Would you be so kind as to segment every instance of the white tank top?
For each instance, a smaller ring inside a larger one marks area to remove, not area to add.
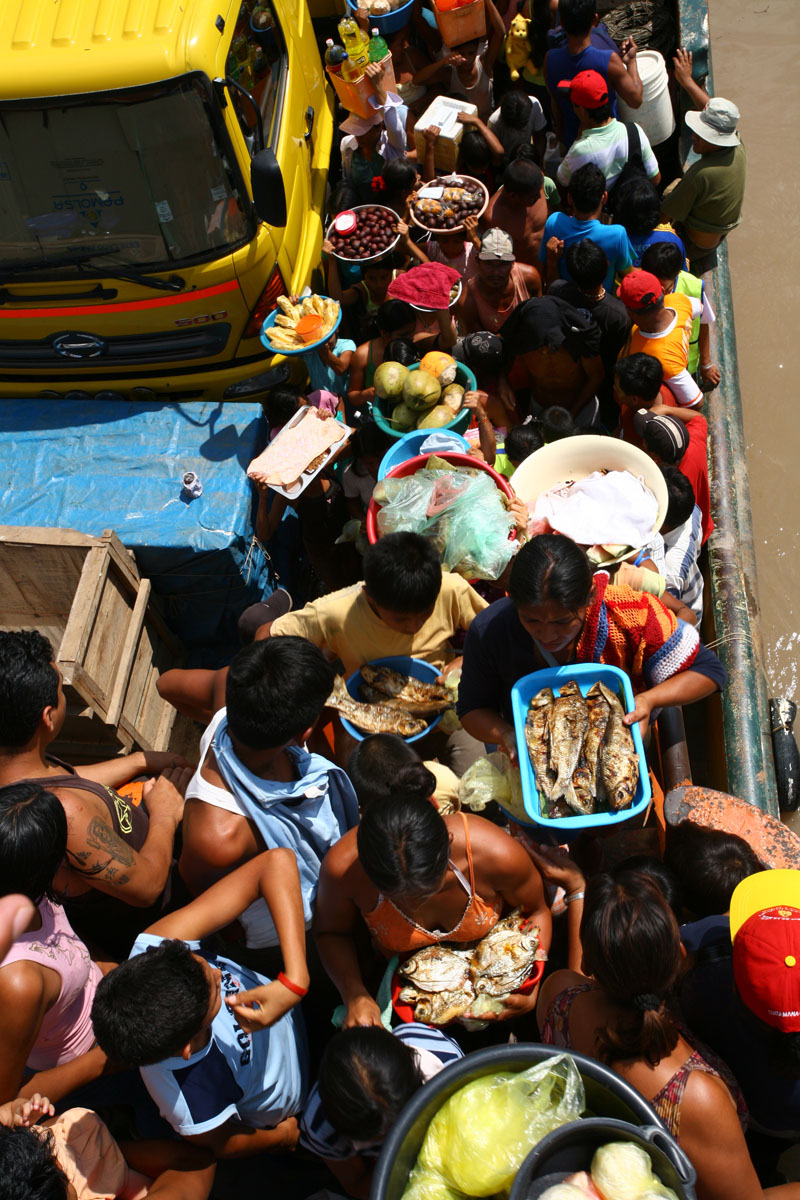
[[[195,799],[247,818],[247,813],[234,794],[211,783],[202,777],[201,771],[216,730],[225,714],[224,707],[214,717],[202,736],[200,744],[200,763],[187,788],[186,799]],[[262,899],[251,904],[239,918],[246,935],[247,948],[258,949],[279,945],[279,939],[268,907]]]

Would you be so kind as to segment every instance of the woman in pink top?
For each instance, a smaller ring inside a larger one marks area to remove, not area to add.
[[[92,1000],[103,971],[71,928],[63,909],[51,895],[52,880],[66,856],[67,824],[64,809],[56,796],[33,783],[19,783],[0,789],[0,885],[4,894],[21,893],[28,896],[36,907],[25,929],[20,933],[0,967],[0,1011],[4,1012],[0,1032],[0,1104],[19,1094],[26,1067],[38,1073],[26,1084],[25,1092],[39,1090],[56,1099],[100,1074],[106,1059],[95,1045],[91,1019]]]

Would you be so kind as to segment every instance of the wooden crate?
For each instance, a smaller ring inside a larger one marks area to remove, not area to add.
[[[67,529],[0,526],[0,630],[36,629],[50,639],[63,679],[68,718],[54,751],[73,762],[133,749],[162,750],[168,746],[176,710],[159,697],[156,686],[160,672],[183,661],[182,647],[166,627],[151,593],[150,580],[140,578],[133,556],[110,530],[98,538]]]

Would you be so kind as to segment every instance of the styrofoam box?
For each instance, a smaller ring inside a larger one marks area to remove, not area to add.
[[[425,151],[424,130],[433,126],[439,126],[441,132],[435,147],[435,165],[438,170],[454,170],[457,162],[459,145],[465,126],[456,119],[459,112],[476,115],[478,111],[476,106],[463,101],[439,95],[429,106],[417,121],[415,128],[415,142],[419,162],[423,162]]]

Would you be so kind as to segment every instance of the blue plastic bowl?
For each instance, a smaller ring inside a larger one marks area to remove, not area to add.
[[[379,667],[385,666],[426,682],[434,682],[442,672],[424,660],[405,656],[391,656],[372,660],[368,665]],[[363,681],[360,670],[356,670],[346,681],[347,690],[354,699],[361,701],[359,689]],[[443,714],[439,712],[424,730],[413,736],[403,739],[410,743],[417,741],[426,736],[440,721]],[[359,729],[341,715],[342,726],[357,740],[362,740],[371,735]]]
[[[543,688],[551,687],[557,695],[561,685],[571,680],[577,682],[584,696],[594,682],[600,681],[622,698],[624,711],[631,712],[634,708],[633,690],[628,675],[618,668],[603,664],[585,663],[537,671],[520,679],[512,688],[511,698],[525,809],[532,822],[548,830],[559,830],[567,834],[590,828],[619,824],[642,812],[651,800],[651,789],[646,759],[638,723],[631,727],[634,745],[639,759],[639,780],[631,807],[615,812],[599,812],[591,814],[549,819],[542,815],[541,799],[525,739],[525,725],[530,699]]]
[[[372,404],[372,416],[379,428],[394,440],[400,440],[408,435],[394,429],[387,419],[395,405],[400,401],[400,397],[389,400],[382,399],[376,392]],[[435,432],[455,432],[463,434],[469,426],[472,419],[473,409],[463,408],[447,425],[425,431],[413,430],[409,433],[425,432],[429,434]],[[458,362],[454,381],[462,385],[467,392],[477,390],[477,382],[473,373],[465,364]],[[410,365],[408,371],[414,371],[420,368],[419,362]]]
[[[301,356],[317,348],[329,340],[338,329],[341,323],[342,315],[342,307],[340,303],[336,320],[331,330],[322,338],[315,342],[309,343],[298,349],[277,349],[272,346],[265,331],[275,325],[277,316],[281,310],[277,308],[266,317],[262,324],[260,336],[261,343],[271,355],[287,357]],[[319,294],[322,299],[330,298]],[[301,296],[300,301],[305,298]]]
[[[414,0],[409,0],[404,5],[388,14],[380,15],[369,15],[370,28],[378,28],[381,34],[395,33],[410,23],[411,19]],[[357,4],[351,0],[347,0],[347,8],[354,14],[357,10]]]
[[[467,439],[453,429],[439,429],[415,430],[407,433],[388,450],[381,461],[378,473],[378,481],[384,480],[388,472],[407,460],[420,454],[422,445],[431,435],[443,433],[457,442],[458,446],[452,448],[464,453],[468,453],[471,447]]]

